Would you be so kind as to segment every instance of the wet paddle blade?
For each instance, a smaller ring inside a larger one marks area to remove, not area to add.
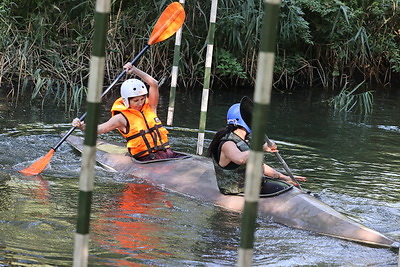
[[[45,156],[41,158],[37,161],[27,168],[19,171],[19,172],[29,176],[32,176],[37,175],[43,171],[49,163],[55,151],[54,149],[51,149]]]
[[[148,42],[149,45],[152,45],[161,41],[165,40],[170,37],[179,30],[182,26],[185,19],[185,12],[183,6],[178,2],[174,2],[168,6],[161,15],[158,20],[153,30]]]

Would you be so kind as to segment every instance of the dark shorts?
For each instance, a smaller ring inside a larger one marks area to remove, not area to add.
[[[138,158],[136,158],[136,160],[143,161],[158,160],[172,158],[179,158],[185,156],[185,155],[178,153],[174,152],[172,149],[168,148],[167,149],[158,151]]]

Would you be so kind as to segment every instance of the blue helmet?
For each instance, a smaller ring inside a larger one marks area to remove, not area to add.
[[[244,128],[245,128],[248,133],[251,133],[251,130],[245,122],[242,117],[240,111],[240,104],[238,103],[234,104],[229,108],[229,109],[227,113],[227,124],[230,125],[240,126]]]

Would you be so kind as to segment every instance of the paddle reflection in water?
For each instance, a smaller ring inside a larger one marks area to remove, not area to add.
[[[25,178],[27,182],[33,183],[33,186],[29,185],[28,190],[33,197],[35,199],[41,202],[46,205],[50,204],[49,203],[50,193],[49,182],[44,179],[43,179],[41,175],[38,175],[29,177],[27,176],[23,178]]]
[[[116,197],[115,201],[107,203],[98,214],[93,222],[93,233],[92,238],[95,243],[99,244],[102,248],[122,255],[126,255],[132,258],[149,260],[154,258],[155,254],[147,252],[154,250],[161,255],[167,255],[160,240],[160,232],[164,231],[160,226],[161,222],[158,220],[160,209],[173,208],[172,203],[164,198],[166,193],[151,185],[147,184],[128,183],[123,188],[121,193]],[[132,264],[132,262],[121,257],[120,259],[116,259],[112,262],[119,266]]]

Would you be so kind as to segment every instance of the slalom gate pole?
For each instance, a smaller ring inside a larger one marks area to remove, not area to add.
[[[253,250],[255,226],[258,210],[258,204],[261,184],[260,179],[262,175],[261,169],[264,154],[263,149],[265,131],[267,127],[267,121],[266,116],[270,105],[275,53],[277,26],[279,18],[280,4],[281,0],[264,0],[264,15],[262,24],[260,50],[258,59],[255,90],[254,97],[254,115],[252,119],[252,137],[250,145],[250,153],[246,169],[245,192],[245,201],[241,229],[241,238],[240,247],[238,253],[238,266],[252,266]]]
[[[205,67],[204,81],[204,85],[202,95],[201,109],[199,129],[197,147],[197,151],[195,152],[199,155],[203,155],[203,151],[205,135],[206,119],[209,93],[211,69],[213,53],[214,42],[215,28],[216,16],[217,14],[218,0],[212,0],[209,27],[208,35],[207,40],[207,47]]]
[[[106,38],[109,16],[111,8],[111,0],[97,0],[95,8],[95,26],[93,48],[90,65],[90,72],[88,85],[87,106],[87,114],[85,136],[84,145],[82,155],[82,164],[79,182],[78,212],[77,225],[75,237],[73,261],[73,266],[88,266],[89,242],[89,234],[90,216],[94,178],[94,170],[96,154],[97,127],[99,119],[99,114],[103,84],[105,60],[105,52]]]
[[[167,126],[171,126],[173,122],[173,120],[175,105],[176,92],[177,82],[179,67],[180,55],[180,51],[182,34],[182,30],[183,26],[177,31],[176,35],[174,51],[173,64],[171,76],[171,81],[170,94],[168,111],[167,118]],[[185,0],[180,0],[179,2],[183,5],[185,4]]]

